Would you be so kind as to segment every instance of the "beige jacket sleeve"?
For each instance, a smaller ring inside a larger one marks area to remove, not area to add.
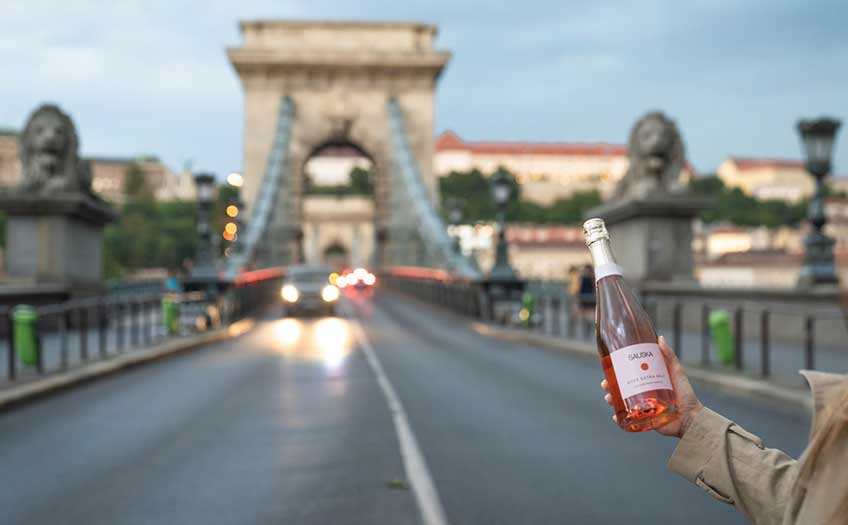
[[[716,499],[733,505],[754,524],[781,524],[799,469],[798,462],[779,450],[765,448],[760,439],[731,421],[707,408],[703,408],[678,444],[669,462],[669,468],[700,487]]]

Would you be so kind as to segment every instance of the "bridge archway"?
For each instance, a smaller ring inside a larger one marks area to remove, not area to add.
[[[376,243],[376,187],[378,182],[385,179],[376,171],[377,167],[368,152],[352,143],[334,141],[323,144],[314,151],[301,168],[304,185],[302,220],[304,255],[305,262],[347,266],[373,266]]]
[[[396,100],[403,113],[406,135],[421,177],[432,199],[437,200],[436,183],[432,170],[433,142],[433,103],[435,83],[449,58],[449,53],[433,49],[436,27],[422,24],[395,23],[257,21],[240,24],[244,45],[227,50],[229,57],[240,78],[244,92],[244,121],[243,198],[249,209],[256,201],[273,147],[283,97],[288,97],[294,107],[281,184],[286,185],[275,200],[273,216],[263,237],[263,251],[257,256],[259,264],[282,264],[304,260],[304,166],[314,153],[329,144],[354,144],[368,155],[373,162],[374,182],[374,218],[375,260],[385,262],[389,228],[394,220],[391,202],[392,172],[398,160],[394,152],[388,105],[389,98]]]

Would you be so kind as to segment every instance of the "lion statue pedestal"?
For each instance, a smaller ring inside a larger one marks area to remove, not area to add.
[[[23,176],[21,185],[13,191],[0,195],[0,209],[7,214],[6,233],[5,267],[9,279],[0,286],[0,302],[23,301],[35,303],[54,302],[99,291],[102,280],[102,229],[116,218],[114,210],[91,192],[89,168],[78,158],[78,140],[72,120],[55,105],[43,105],[32,114],[22,134],[20,147]]]
[[[629,142],[629,167],[611,199],[603,205],[589,211],[585,218],[599,217],[604,219],[611,236],[616,256],[624,268],[626,277],[637,286],[649,282],[668,282],[693,283],[692,221],[710,203],[707,199],[689,194],[681,180],[681,173],[685,159],[683,143],[674,122],[661,113],[652,112],[641,118],[632,129]]]

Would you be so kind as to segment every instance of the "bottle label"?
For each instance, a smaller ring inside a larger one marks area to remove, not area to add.
[[[594,273],[596,282],[605,277],[612,275],[623,275],[623,271],[622,267],[617,264],[613,263],[607,263],[598,265],[594,269]]]
[[[658,344],[652,343],[643,343],[624,347],[610,353],[613,367],[623,399],[652,390],[666,389],[673,390],[666,364]]]

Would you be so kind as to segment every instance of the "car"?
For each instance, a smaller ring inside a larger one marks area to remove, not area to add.
[[[347,269],[337,278],[335,283],[338,287],[343,288],[350,287],[360,289],[371,287],[376,283],[376,276],[364,268],[357,268],[351,271]]]
[[[309,314],[335,315],[336,307],[340,294],[339,290],[335,285],[331,284],[329,278],[331,271],[328,267],[313,265],[295,265],[288,268],[280,294],[284,305],[286,316],[299,316]]]

